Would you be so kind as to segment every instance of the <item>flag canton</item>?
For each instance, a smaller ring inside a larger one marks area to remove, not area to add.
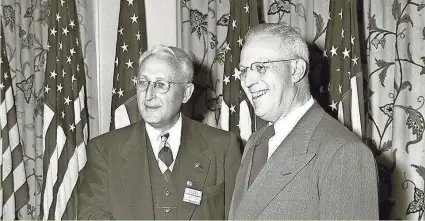
[[[132,97],[136,94],[136,81],[139,56],[145,51],[147,47],[146,30],[144,13],[145,7],[143,1],[125,0],[127,1],[121,1],[121,4],[119,20],[117,36],[117,41],[114,73],[112,95],[113,102],[112,110],[128,101]]]
[[[78,20],[75,6],[72,1],[62,1],[52,1],[52,8],[57,8],[57,13],[50,17],[48,34],[47,57],[48,60],[45,75],[44,94],[45,104],[55,111],[58,122],[64,129],[71,139],[75,141],[75,127],[76,129],[75,121],[82,113],[74,113],[82,111],[75,108],[75,103],[80,101],[80,92],[84,90],[85,81],[84,62],[81,51],[81,46],[79,36]],[[82,103],[78,105],[84,106]]]

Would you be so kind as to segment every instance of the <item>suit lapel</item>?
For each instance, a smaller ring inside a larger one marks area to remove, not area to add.
[[[323,115],[323,110],[315,103],[297,124],[288,136],[280,145],[275,152],[267,162],[254,181],[248,190],[244,193],[239,205],[235,212],[235,219],[255,219],[276,196],[313,158],[316,152],[308,152],[308,146],[314,131],[316,127]],[[249,171],[244,175],[249,178]],[[249,182],[245,179],[245,186]]]
[[[196,127],[189,119],[182,115],[182,128],[181,143],[177,159],[180,163],[180,171],[178,175],[179,209],[179,219],[188,220],[192,217],[194,211],[197,205],[183,201],[184,192],[186,187],[197,190],[202,191],[204,187],[205,180],[210,166],[211,160],[202,152],[207,148],[207,144],[203,136]],[[191,186],[187,185],[190,181]]]
[[[144,122],[140,121],[134,125],[135,128],[123,148],[120,154],[122,159],[119,165],[119,171],[121,178],[122,186],[128,200],[128,205],[135,219],[154,219],[153,204],[149,168],[147,156],[147,142],[151,142],[146,137]]]

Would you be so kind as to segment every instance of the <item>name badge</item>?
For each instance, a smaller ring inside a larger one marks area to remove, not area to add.
[[[185,202],[195,204],[199,206],[202,198],[202,191],[195,190],[190,188],[185,188],[185,190],[183,200]]]

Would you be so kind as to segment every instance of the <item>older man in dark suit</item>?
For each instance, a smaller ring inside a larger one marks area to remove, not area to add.
[[[257,219],[280,220],[289,219],[293,220],[330,219],[344,220],[355,219],[378,219],[377,173],[374,158],[370,150],[363,144],[361,140],[326,113],[312,98],[309,91],[309,84],[306,75],[308,68],[309,55],[306,43],[293,28],[280,24],[261,24],[252,28],[245,37],[245,43],[242,49],[239,68],[242,86],[254,107],[256,115],[270,123],[270,125],[255,132],[247,142],[236,181],[235,190],[228,219],[237,219],[252,220]]]
[[[108,133],[91,140],[88,146],[88,162],[84,170],[83,182],[80,190],[79,219],[160,219],[227,219],[236,175],[240,162],[240,150],[238,142],[234,135],[191,120],[182,115],[179,110],[182,104],[188,102],[195,87],[191,82],[193,77],[193,66],[187,54],[178,48],[158,46],[152,50],[144,53],[139,60],[137,91],[138,105],[143,121]]]

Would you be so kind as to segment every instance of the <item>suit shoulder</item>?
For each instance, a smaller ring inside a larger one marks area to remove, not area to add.
[[[109,146],[109,144],[112,144],[121,143],[126,140],[128,140],[128,138],[134,130],[137,130],[140,126],[141,122],[137,122],[128,126],[108,132],[91,139],[89,143],[100,145],[104,145]]]

